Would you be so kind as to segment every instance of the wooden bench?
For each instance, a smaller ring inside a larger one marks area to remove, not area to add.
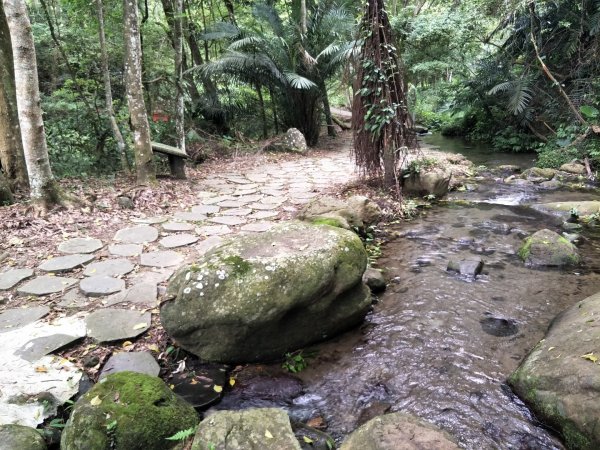
[[[187,154],[179,148],[156,142],[151,142],[153,152],[165,154],[167,155],[171,174],[178,179],[186,179],[185,168],[185,159],[190,158]]]

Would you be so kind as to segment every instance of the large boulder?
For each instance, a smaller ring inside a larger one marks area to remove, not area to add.
[[[428,169],[410,173],[402,179],[402,190],[404,194],[421,196],[430,195],[434,195],[439,199],[447,194],[449,187],[452,173],[441,167],[433,167]]]
[[[526,239],[518,252],[519,257],[524,261],[527,266],[534,267],[541,267],[545,266],[556,267],[573,266],[579,264],[580,258],[576,247],[565,238],[557,233],[547,229],[542,229]]]
[[[342,444],[339,450],[458,450],[459,448],[448,434],[429,424],[417,418],[404,413],[393,413],[374,418],[369,421],[350,434]]]
[[[196,426],[199,419],[193,407],[173,393],[171,389],[159,378],[139,373],[126,371],[110,375],[99,382],[76,402],[71,415],[64,429],[61,440],[61,450],[160,450],[174,448],[179,442],[165,439],[178,432]]]
[[[522,173],[521,177],[533,181],[547,181],[553,179],[556,174],[556,170],[551,168],[545,168],[533,167],[526,170]]]
[[[554,202],[535,204],[531,206],[538,211],[551,214],[565,218],[570,216],[573,213],[578,216],[582,217],[600,213],[600,201],[590,201],[576,201]]]
[[[382,214],[381,209],[377,204],[366,197],[357,195],[344,200],[331,197],[321,197],[307,204],[298,215],[298,218],[312,223],[329,225],[347,229],[362,228],[378,222]]]
[[[212,447],[216,450],[238,450],[261,449],[294,450],[300,450],[300,446],[294,434],[287,414],[284,410],[276,408],[262,408],[237,411],[219,411],[209,416],[199,424],[192,446],[192,450],[204,450]]]
[[[309,150],[304,135],[297,128],[289,128],[286,133],[275,138],[266,148],[267,151],[280,152],[287,152],[304,154]]]
[[[538,418],[562,434],[567,447],[573,449],[600,449],[600,369],[598,363],[600,356],[600,329],[598,317],[600,317],[600,292],[575,304],[555,318],[546,335],[525,359],[508,380],[513,389],[532,409]]]
[[[264,361],[282,357],[285,353],[327,338],[360,322],[369,309],[370,301],[368,288],[360,281],[368,260],[366,252],[358,236],[350,231],[323,225],[313,225],[300,222],[287,222],[259,235],[238,236],[206,254],[194,264],[182,267],[170,279],[165,302],[161,305],[161,321],[166,331],[184,348],[205,360],[228,363]]]
[[[46,450],[47,448],[46,444],[41,434],[36,429],[25,426],[14,424],[5,424],[0,426],[0,450]]]
[[[575,161],[574,162],[568,163],[562,165],[559,170],[569,173],[577,175],[585,175],[587,172],[585,165]]]

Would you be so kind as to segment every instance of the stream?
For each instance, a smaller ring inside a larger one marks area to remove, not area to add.
[[[532,203],[597,198],[592,192],[544,191],[531,186],[509,186],[487,176],[473,182],[473,190],[451,193],[448,199],[466,201],[433,208],[417,219],[391,226],[397,237],[384,245],[376,267],[383,268],[390,283],[361,327],[314,347],[316,357],[308,359],[308,367],[297,375],[302,381],[303,393],[284,404],[291,416],[300,419],[321,415],[328,426],[327,432],[339,440],[374,415],[389,411],[403,411],[417,416],[449,432],[465,449],[563,449],[560,440],[536,421],[529,410],[506,385],[506,379],[544,334],[552,318],[566,307],[600,290],[599,257],[600,241],[591,237],[579,248],[584,265],[572,271],[534,270],[524,267],[516,254],[524,236],[543,228],[559,231],[560,220],[537,212],[527,206]],[[526,167],[533,164],[533,155],[497,155],[450,140],[442,148],[459,151],[477,164],[494,165],[511,163]],[[478,258],[485,262],[484,273],[474,280],[446,271],[448,261]]]

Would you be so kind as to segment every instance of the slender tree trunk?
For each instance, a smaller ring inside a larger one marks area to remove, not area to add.
[[[323,106],[323,110],[327,126],[328,134],[329,136],[334,137],[336,136],[335,127],[332,117],[329,100],[328,98],[327,89],[324,82],[322,80],[319,82],[319,86],[321,93]]]
[[[306,36],[308,31],[307,24],[307,11],[306,0],[300,0],[300,19],[301,31],[304,36]]]
[[[29,186],[18,116],[15,87],[13,57],[10,34],[3,7],[2,1],[0,0],[0,165],[6,176],[7,182],[11,190],[28,189]]]
[[[103,5],[102,0],[96,0],[98,21],[99,23],[99,37],[101,52],[101,60],[105,91],[106,112],[108,114],[113,136],[116,142],[121,162],[121,168],[128,173],[130,169],[126,154],[126,145],[123,137],[117,122],[113,106],[113,102],[112,91],[105,35]]]
[[[275,131],[275,134],[279,134],[279,122],[277,108],[276,104],[274,91],[272,87],[273,86],[269,86],[269,90],[272,108],[273,115],[273,119]]]
[[[0,207],[12,204],[14,200],[9,182],[5,176],[2,170],[0,170]]]
[[[263,137],[265,140],[268,136],[268,128],[264,99],[262,93],[262,89],[260,85],[256,83],[256,91],[258,96],[260,108],[262,125],[263,131]]]
[[[173,41],[175,53],[175,70],[176,92],[176,126],[177,144],[180,149],[185,152],[186,147],[185,134],[185,111],[183,85],[183,0],[174,0],[175,8],[175,17],[173,31]]]
[[[143,95],[141,45],[140,40],[138,18],[137,2],[133,0],[124,0],[124,30],[125,52],[125,80],[129,110],[134,141],[134,150],[136,166],[137,182],[141,185],[153,184],[156,180],[155,169],[153,164],[149,123]]]
[[[61,201],[60,191],[51,171],[49,160],[40,100],[36,56],[31,26],[24,0],[4,0],[4,8],[12,42],[15,77],[16,95],[23,147],[30,184],[30,196],[33,201],[40,204],[45,208]]]

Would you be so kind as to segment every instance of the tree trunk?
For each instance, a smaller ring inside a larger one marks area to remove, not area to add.
[[[0,169],[0,207],[12,204],[14,199],[12,194],[10,185],[7,179],[4,174]]]
[[[153,164],[149,123],[143,95],[141,45],[139,31],[137,3],[133,0],[124,0],[124,30],[125,52],[125,80],[130,117],[133,134],[137,179],[137,183],[141,185],[153,184],[156,180],[155,169]]]
[[[327,89],[324,82],[321,80],[319,83],[319,88],[321,92],[323,106],[323,110],[327,126],[328,134],[329,136],[334,137],[336,136],[335,126],[332,117],[329,100],[328,98]]]
[[[13,57],[10,34],[3,7],[2,1],[0,1],[0,165],[6,176],[7,182],[10,186],[11,190],[28,189],[29,186],[18,116],[15,87]]]
[[[15,78],[16,95],[19,121],[21,130],[23,147],[30,184],[30,196],[32,200],[46,208],[61,201],[60,191],[51,171],[49,160],[40,100],[36,56],[31,26],[24,0],[4,0],[4,8],[12,43]]]
[[[99,25],[99,38],[101,53],[101,59],[105,93],[106,111],[108,115],[114,139],[116,141],[121,163],[122,170],[129,172],[130,169],[126,154],[126,145],[123,137],[117,122],[113,106],[113,102],[112,91],[105,35],[103,5],[102,0],[96,0],[97,9],[97,13]]]
[[[174,0],[175,8],[175,17],[173,31],[173,42],[175,53],[175,72],[176,94],[176,125],[177,145],[184,153],[186,149],[185,132],[185,111],[183,85],[183,0]]]

